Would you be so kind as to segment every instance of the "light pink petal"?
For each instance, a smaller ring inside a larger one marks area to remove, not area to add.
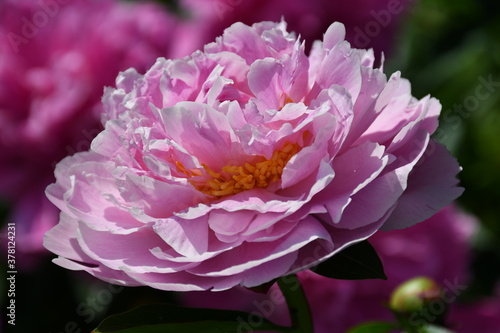
[[[173,213],[181,211],[197,203],[206,201],[206,195],[198,191],[190,183],[168,183],[146,176],[139,176],[132,173],[127,173],[124,181],[116,181],[121,193],[120,194],[126,204],[141,209],[146,214],[154,218],[163,218],[170,217]]]
[[[327,54],[323,61],[314,85],[310,92],[310,96],[316,96],[322,89],[326,89],[334,85],[339,85],[345,87],[351,96],[353,100],[357,99],[362,87],[362,81],[360,63],[360,58],[352,54],[349,44],[346,42],[342,42],[335,45],[333,49]]]
[[[208,234],[208,247],[206,251],[201,253],[195,252],[193,251],[192,255],[188,257],[184,256],[171,247],[165,248],[155,247],[149,250],[154,256],[162,260],[170,261],[176,263],[195,263],[204,261],[226,251],[230,251],[230,250],[242,243],[241,238],[234,242],[224,242],[219,239],[214,233],[209,231]]]
[[[311,242],[318,239],[324,239],[329,240],[330,236],[317,220],[305,220],[298,224],[294,229],[281,239],[271,242],[245,243],[231,251],[222,254],[207,261],[188,271],[196,275],[211,276],[224,276],[237,274],[266,262],[285,256],[288,263],[292,264],[294,260],[288,255],[293,254],[299,249]]]
[[[283,77],[281,83],[289,98],[294,102],[302,101],[307,93],[309,84],[308,80],[309,60],[304,51],[304,43],[300,43],[298,39],[290,56],[286,55],[280,59],[284,67]]]
[[[335,227],[350,229],[356,229],[378,221],[390,211],[391,211],[404,190],[400,187],[395,187],[389,178],[389,174],[375,179],[357,193],[351,197],[351,201],[344,210],[340,221]]]
[[[236,211],[229,214],[225,211],[219,210],[214,210],[209,213],[208,224],[209,228],[217,234],[225,235],[230,236],[237,235],[245,230],[251,222],[256,216],[256,212],[247,210]]]
[[[157,221],[153,228],[156,233],[169,245],[180,254],[186,257],[196,256],[202,254],[208,250],[208,243],[209,239],[208,230],[208,215],[200,218],[192,220],[186,220],[171,218],[163,220]]]
[[[324,34],[323,43],[324,48],[329,49],[331,49],[336,45],[342,41],[345,40],[345,36],[346,32],[345,27],[342,23],[338,22],[333,22],[335,23],[332,23]]]
[[[226,113],[228,121],[231,127],[235,130],[240,130],[247,124],[247,120],[245,119],[245,115],[241,107],[238,102],[234,101],[230,101],[232,102],[227,102],[227,109]],[[221,108],[223,108],[226,106],[222,103]]]
[[[273,225],[277,223],[283,219],[287,214],[283,213],[272,213],[270,212],[265,214],[258,214],[252,221],[245,232],[241,235],[246,236],[251,236],[261,231],[272,230]]]
[[[59,223],[45,234],[44,239],[44,246],[50,251],[62,257],[84,263],[99,265],[99,263],[91,258],[82,251],[76,239],[76,235],[78,231],[78,221],[72,217],[64,213],[61,213]]]
[[[124,207],[120,201],[120,195],[117,191],[115,180],[105,173],[111,170],[106,170],[106,164],[102,163],[100,164],[89,162],[83,166],[86,171],[80,172],[72,176],[73,183],[71,188],[64,195],[66,204],[72,215],[83,221],[94,228],[100,230],[109,230],[111,227],[117,233],[128,233],[132,232],[144,224],[132,217]]]
[[[121,135],[124,135],[124,131],[119,121],[111,120],[105,123],[106,129],[98,134],[96,138],[92,141],[91,145],[91,149],[95,152],[103,156],[116,156],[118,151],[122,149],[122,146],[119,139]]]
[[[379,103],[379,95],[386,85],[386,76],[379,70],[365,67],[361,67],[360,71],[361,79],[361,88],[357,99],[353,98],[354,105],[353,108],[353,117],[348,136],[344,143],[344,150],[353,145],[365,131],[369,128],[382,109],[376,107],[376,103]],[[362,143],[360,141],[356,143]]]
[[[415,105],[407,107],[410,99],[408,95],[408,98],[404,97],[399,98],[392,101],[391,105],[389,105],[375,121],[369,129],[359,138],[357,142],[378,140],[380,142],[388,142],[405,126],[412,120],[413,112],[417,106]],[[391,106],[396,106],[394,108],[391,108]],[[391,112],[392,109],[395,112]]]
[[[327,109],[330,113],[336,117],[336,126],[329,145],[329,155],[331,159],[338,153],[345,140],[351,131],[351,128],[354,117],[353,106],[353,102],[348,92],[341,86],[334,85],[328,89],[322,90],[315,100],[311,102],[311,107],[318,109]]]
[[[215,291],[228,289],[241,283],[242,277],[239,275],[221,278],[201,277],[181,271],[179,272],[167,274],[153,273],[142,274],[136,273],[127,273],[129,279],[133,279],[139,285],[144,285],[152,287],[156,289],[171,291],[178,291],[182,292],[191,291],[214,290]]]
[[[329,148],[328,143],[337,124],[336,119],[329,114],[317,118],[314,122],[314,127],[318,127],[315,134],[315,141],[309,146],[305,147],[293,157],[284,168],[281,180],[282,180],[281,186],[283,189],[295,185],[310,175],[319,168],[321,160],[326,156]]]
[[[278,128],[286,123],[292,124],[293,127],[297,126],[300,121],[307,115],[308,111],[306,106],[302,103],[288,103],[280,110],[274,113],[269,112],[267,114],[273,117],[266,121],[266,125],[270,128]]]
[[[171,139],[178,143],[182,143],[182,146],[191,154],[198,157],[200,164],[203,163],[216,170],[220,170],[227,162],[235,159],[235,154],[238,155],[237,146],[233,143],[236,139],[224,115],[205,105],[197,103],[187,102],[182,102],[173,107],[168,108],[161,110],[165,129]]]
[[[441,208],[446,206],[463,193],[463,188],[457,187],[458,181],[456,175],[461,170],[457,162],[443,146],[431,140],[429,145],[421,159],[409,176],[407,189],[399,200],[395,210],[384,225],[382,230],[402,229],[411,226],[428,218],[437,212]]]
[[[194,264],[176,263],[163,261],[154,256],[150,253],[150,249],[161,246],[166,247],[161,238],[156,235],[150,226],[145,226],[136,232],[126,235],[94,230],[88,227],[84,224],[80,222],[78,230],[77,238],[83,251],[92,258],[111,269],[142,273],[155,272],[166,273],[173,272],[184,269]],[[110,243],[114,244],[112,248],[108,247]]]
[[[367,143],[352,149],[345,153],[336,157],[332,164],[333,169],[335,172],[335,177],[326,190],[320,194],[320,199],[328,210],[334,222],[338,223],[346,206],[352,201],[351,196],[365,187],[379,175],[388,162],[388,157],[384,155],[384,147],[374,143],[367,142]]]
[[[78,168],[79,165],[87,160],[105,161],[105,157],[97,154],[84,152],[82,153],[78,153],[72,156],[68,156],[58,163],[55,170],[56,183],[49,185],[46,190],[46,194],[50,201],[56,205],[60,209],[68,213],[65,201],[64,199],[66,191],[70,190],[72,186],[71,174],[73,167]]]
[[[322,224],[329,232],[331,239],[327,240],[320,239],[305,246],[299,253],[297,260],[291,269],[287,274],[297,273],[307,269],[312,269],[314,272],[314,267],[346,248],[368,238],[376,232],[387,218],[390,212],[376,222],[353,230],[352,230],[333,227],[331,223],[322,221],[322,217],[329,218],[327,215],[312,215],[307,217],[308,220],[314,219],[322,222]]]
[[[258,107],[262,112],[266,110],[278,110],[280,107],[280,101],[281,97],[284,93],[282,86],[280,84],[280,77],[283,71],[283,65],[274,59],[266,58],[267,59],[256,60],[251,66],[248,75],[248,83],[251,90],[256,97],[254,101]]]
[[[312,44],[311,50],[308,58],[309,58],[308,84],[309,90],[313,87],[316,81],[317,76],[319,75],[321,66],[327,52],[323,46],[323,42],[319,41],[320,40],[315,40]],[[314,99],[316,97],[311,94],[310,99]]]
[[[277,276],[285,276],[294,262],[295,262],[297,257],[297,253],[293,252],[277,259],[262,263],[258,266],[240,274],[242,280],[239,285],[249,288],[259,286],[265,283],[272,281]]]
[[[253,233],[244,237],[244,241],[249,242],[271,242],[280,239],[294,229],[299,222],[300,224],[300,220],[295,219],[291,218],[288,220],[285,218],[273,224],[267,228]]]
[[[438,126],[438,120],[442,107],[441,103],[436,99],[434,98],[430,98],[425,118],[422,121],[421,128],[426,129],[430,134],[434,133]]]
[[[81,264],[67,259],[63,257],[58,257],[53,260],[54,263],[62,267],[70,270],[81,271],[85,271],[94,276],[106,282],[113,284],[128,286],[142,286],[137,281],[131,278],[123,271],[110,269],[105,266],[101,265],[96,267],[92,265]]]
[[[223,67],[222,75],[226,78],[232,80],[234,83],[234,87],[239,91],[245,94],[249,94],[251,93],[248,86],[247,77],[250,67],[246,62],[240,55],[230,52],[224,51],[220,52],[206,55],[208,58],[214,60],[218,64]]]
[[[219,37],[216,42],[205,46],[205,53],[214,53],[224,51],[231,51],[238,54],[244,58],[249,65],[258,59],[262,59],[271,55],[264,41],[255,30],[248,26],[238,22],[225,30],[223,36]]]
[[[350,198],[350,201],[343,212],[342,218],[337,226],[343,228],[352,229],[361,227],[381,219],[383,215],[388,217],[387,212],[392,210],[403,192],[407,187],[408,176],[424,152],[428,142],[428,134],[423,131],[418,132],[420,140],[416,140],[413,143],[411,154],[398,157],[398,160],[391,160],[388,169],[394,168],[393,170],[377,177],[368,183]]]

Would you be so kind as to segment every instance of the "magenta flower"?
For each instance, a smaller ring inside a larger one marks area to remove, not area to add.
[[[461,309],[458,299],[468,285],[469,277],[468,270],[471,258],[470,241],[478,226],[474,217],[465,214],[455,206],[448,206],[427,220],[409,229],[377,233],[369,240],[380,255],[388,280],[343,281],[327,279],[311,272],[304,272],[300,277],[311,307],[316,330],[321,333],[346,332],[349,328],[367,321],[393,320],[394,316],[385,305],[396,287],[405,281],[418,276],[426,276],[434,280],[445,289],[446,303],[452,309]],[[448,317],[447,323],[455,329],[464,319],[453,315]],[[468,320],[477,318],[478,312],[474,310]],[[473,331],[457,330],[461,333],[473,333]]]
[[[428,96],[419,101],[411,96],[409,83],[396,72],[388,80],[380,68],[373,68],[374,58],[372,51],[352,49],[345,40],[343,24],[335,23],[325,32],[324,42],[316,42],[310,55],[305,55],[303,45],[294,35],[286,32],[284,23],[262,22],[251,27],[238,23],[227,29],[222,37],[186,58],[174,60],[160,59],[144,76],[131,69],[119,75],[116,89],[106,89],[103,100],[106,112],[106,128],[92,143],[91,150],[65,159],[56,167],[56,183],[48,187],[47,195],[62,211],[60,224],[46,234],[45,247],[60,256],[54,261],[65,268],[86,271],[106,281],[126,285],[144,285],[167,290],[224,290],[237,285],[252,287],[285,275],[312,267],[346,247],[367,238],[380,229],[406,228],[427,218],[461,194],[455,176],[460,167],[444,148],[428,138],[436,128],[441,104]]]
[[[144,3],[140,4],[127,4],[110,0],[100,1],[79,0],[59,1],[3,0],[0,5],[0,197],[12,204],[12,221],[17,224],[18,250],[26,252],[42,250],[43,234],[57,223],[59,211],[48,201],[44,194],[45,187],[53,181],[54,165],[67,155],[89,148],[91,140],[101,131],[100,118],[102,111],[101,99],[104,86],[112,84],[119,72],[132,66],[143,72],[152,65],[158,56],[168,56],[169,50],[170,32],[176,21],[157,5]]]
[[[307,271],[298,274],[310,305],[316,333],[343,333],[355,326],[369,321],[394,320],[394,316],[386,306],[392,292],[400,283],[418,276],[428,276],[441,285],[446,290],[442,301],[448,303],[449,311],[446,323],[455,333],[495,333],[500,331],[498,316],[500,309],[500,298],[483,299],[465,304],[458,299],[469,284],[468,268],[471,260],[470,241],[478,226],[476,220],[453,205],[445,208],[424,222],[408,229],[389,232],[378,232],[369,239],[382,259],[388,280],[372,280],[350,281],[329,279]],[[242,310],[267,317],[277,323],[289,326],[289,316],[286,303],[278,287],[275,284],[267,294],[257,294],[241,287],[218,293],[205,292],[185,293],[181,295],[184,304],[190,306]],[[434,309],[441,309],[438,300]],[[430,316],[442,313],[429,313]]]
[[[346,39],[358,48],[373,48],[376,54],[383,52],[389,53],[400,22],[410,4],[410,0],[360,0],[342,1],[320,0],[299,0],[293,1],[279,0],[183,0],[179,3],[188,11],[188,19],[183,32],[189,34],[184,38],[180,38],[178,50],[180,56],[184,56],[187,50],[194,51],[193,46],[207,44],[221,34],[225,28],[236,22],[241,22],[248,25],[263,21],[278,21],[283,18],[287,23],[289,30],[294,31],[306,40],[306,49],[310,47],[310,43],[314,40],[322,38],[323,34],[332,22],[338,21],[343,23],[346,28]]]

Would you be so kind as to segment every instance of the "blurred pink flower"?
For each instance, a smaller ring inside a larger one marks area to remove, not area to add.
[[[0,4],[0,196],[13,204],[11,221],[17,223],[18,251],[37,251],[43,249],[42,243],[43,233],[58,222],[58,211],[44,196],[44,188],[54,180],[53,171],[55,164],[65,156],[89,148],[91,140],[101,131],[100,116],[102,112],[101,97],[105,85],[111,85],[119,72],[132,66],[142,71],[151,66],[159,56],[168,56],[171,48],[170,34],[175,27],[175,19],[159,6],[151,3],[131,4],[108,0],[101,1],[83,0],[64,1],[60,0],[4,0]]]
[[[223,36],[190,57],[174,60],[161,59],[143,76],[131,69],[119,75],[116,89],[107,89],[103,99],[106,112],[106,129],[92,142],[91,151],[65,158],[56,169],[56,183],[48,187],[47,195],[62,211],[60,224],[46,234],[45,247],[60,256],[55,262],[69,269],[84,270],[106,281],[127,285],[144,285],[167,290],[224,290],[237,285],[253,287],[289,273],[305,270],[350,245],[365,239],[380,229],[388,230],[408,227],[429,217],[462,193],[456,177],[460,167],[445,149],[429,138],[436,127],[441,104],[428,96],[419,101],[411,96],[409,82],[395,73],[388,79],[381,69],[373,68],[374,52],[350,48],[345,39],[344,25],[333,23],[325,34],[324,42],[315,42],[310,56],[305,56],[303,43],[287,32],[285,23],[262,22],[251,27],[238,23],[227,29]]]
[[[442,210],[427,220],[409,229],[377,233],[369,239],[382,260],[388,280],[375,280],[343,281],[327,279],[312,273],[302,274],[301,279],[313,312],[313,316],[318,332],[333,333],[331,327],[335,328],[335,332],[344,332],[349,328],[363,322],[377,320],[390,320],[394,318],[391,312],[385,307],[393,290],[401,283],[416,276],[428,276],[448,290],[446,295],[455,298],[464,291],[468,277],[468,266],[470,262],[470,249],[468,243],[477,225],[473,218],[457,210],[453,205]]]
[[[408,229],[389,232],[378,232],[369,239],[382,259],[388,280],[365,280],[351,281],[328,279],[308,271],[300,272],[299,276],[310,305],[316,333],[343,333],[353,326],[369,321],[389,320],[393,321],[394,317],[386,305],[393,290],[401,283],[411,278],[424,275],[433,279],[445,288],[447,300],[451,300],[447,324],[458,333],[493,333],[500,332],[500,323],[497,316],[500,311],[500,299],[488,299],[463,305],[457,298],[463,291],[469,280],[468,267],[470,260],[469,242],[477,226],[477,221],[459,210],[454,205],[443,209],[428,220]],[[183,293],[181,299],[185,305],[196,307],[212,307],[242,310],[266,316],[275,322],[285,325],[290,324],[286,305],[278,287],[274,285],[266,295],[258,294],[242,288],[237,288],[219,293],[201,292]]]
[[[390,52],[400,21],[410,4],[410,0],[360,0],[342,1],[320,0],[301,0],[297,1],[273,0],[183,0],[180,5],[186,9],[188,18],[184,32],[187,38],[180,38],[187,43],[178,48],[179,55],[185,55],[187,51],[195,51],[190,48],[210,42],[218,36],[222,34],[224,29],[235,22],[241,22],[248,25],[263,21],[278,21],[283,18],[287,23],[290,31],[294,31],[308,42],[322,38],[323,34],[332,22],[342,22],[346,28],[346,40],[352,43],[355,48],[374,48],[375,54],[382,52]],[[306,51],[311,46],[306,45]]]

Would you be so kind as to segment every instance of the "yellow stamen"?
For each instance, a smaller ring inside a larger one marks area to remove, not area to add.
[[[285,143],[282,149],[273,153],[272,157],[268,160],[261,156],[256,159],[261,161],[252,164],[247,162],[242,166],[227,165],[222,168],[220,172],[215,172],[203,163],[202,166],[205,172],[204,176],[206,179],[201,178],[202,174],[201,170],[197,169],[187,169],[179,162],[175,163],[179,172],[185,174],[190,180],[188,181],[199,191],[215,197],[221,197],[234,194],[257,187],[262,188],[267,187],[270,183],[279,181],[286,163],[301,149],[298,144]],[[190,179],[196,177],[199,179]]]

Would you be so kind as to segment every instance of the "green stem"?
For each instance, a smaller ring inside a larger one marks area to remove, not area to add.
[[[292,326],[293,332],[300,333],[314,333],[313,323],[309,306],[307,300],[300,282],[296,275],[290,275],[281,278],[278,280],[278,284],[284,296],[288,306],[292,322]]]

